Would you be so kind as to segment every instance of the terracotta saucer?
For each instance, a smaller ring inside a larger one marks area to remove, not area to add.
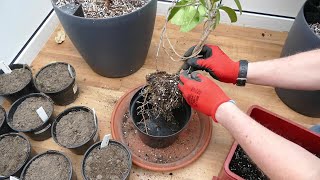
[[[127,145],[131,151],[133,163],[143,168],[155,171],[169,171],[184,167],[193,162],[204,152],[210,141],[212,132],[212,121],[206,116],[201,113],[194,112],[188,126],[180,135],[174,144],[168,147],[161,149],[152,148],[144,144],[140,139],[137,132],[134,127],[128,111],[130,100],[134,94],[141,86],[133,89],[124,95],[117,103],[113,112],[111,122],[111,129],[113,138]]]

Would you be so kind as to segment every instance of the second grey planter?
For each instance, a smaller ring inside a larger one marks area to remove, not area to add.
[[[313,18],[318,16],[310,17],[313,19],[306,19],[306,13],[310,14],[312,11],[316,11],[318,10],[312,7],[312,3],[319,3],[318,0],[308,0],[301,9],[294,22],[289,33],[281,54],[281,57],[289,56],[297,53],[311,50],[315,49],[320,48],[320,39],[309,27],[308,22],[312,21],[313,24],[316,21],[320,22],[320,15],[319,20]],[[276,88],[276,92],[280,99],[289,107],[295,111],[304,115],[314,117],[320,117],[320,91],[311,91],[291,90],[279,88]],[[300,59],[303,61],[308,61],[308,59]]]
[[[63,10],[55,5],[56,0],[52,0],[54,9],[61,23],[67,34],[78,51],[93,70],[100,75],[108,77],[122,77],[130,75],[140,69],[144,63],[148,52],[152,37],[154,26],[157,7],[157,0],[151,0],[146,5],[131,13],[118,17],[99,19],[86,18],[73,15]]]

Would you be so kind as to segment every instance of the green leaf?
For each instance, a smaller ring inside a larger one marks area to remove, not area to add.
[[[242,8],[241,4],[239,0],[234,0],[240,12],[241,15],[242,13]]]
[[[199,0],[202,5],[205,6],[206,6],[205,0]]]
[[[229,7],[225,6],[221,6],[223,7],[218,8],[225,11],[228,15],[232,23],[237,21],[237,16],[234,10]]]
[[[181,8],[185,8],[183,7],[173,7],[173,8],[170,12],[168,19],[169,22]],[[182,0],[178,2],[174,5],[177,6],[182,6],[188,3],[188,0]]]
[[[200,19],[200,15],[199,11],[195,11],[197,12],[195,13],[193,18],[187,23],[181,26],[180,31],[183,32],[187,32],[193,29],[201,22]]]
[[[216,12],[215,26],[217,26],[220,22],[220,12],[218,8]]]
[[[207,16],[207,10],[205,6],[201,5],[198,7],[198,11],[199,13],[200,19],[203,18],[201,21]]]
[[[185,8],[180,8],[171,19],[170,21],[171,23],[179,26],[184,24],[184,16]]]

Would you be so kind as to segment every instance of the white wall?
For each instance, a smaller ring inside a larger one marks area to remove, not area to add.
[[[52,6],[50,0],[1,0],[0,7],[0,23],[1,21],[0,30],[0,61],[4,61],[9,64],[16,56],[23,47],[34,33],[42,22],[52,9]]]

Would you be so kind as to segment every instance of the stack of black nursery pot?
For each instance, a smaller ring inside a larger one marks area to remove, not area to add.
[[[2,70],[0,74],[0,93],[11,105],[7,114],[4,108],[0,107],[0,180],[12,177],[19,177],[26,180],[43,179],[60,179],[62,180],[77,179],[72,169],[72,164],[69,158],[59,151],[50,150],[37,155],[32,158],[35,154],[28,137],[34,141],[42,141],[52,137],[55,142],[62,147],[69,149],[74,153],[80,155],[85,155],[82,165],[82,174],[85,179],[125,179],[129,178],[131,168],[132,164],[130,152],[125,145],[115,141],[110,140],[108,135],[103,142],[97,142],[99,138],[98,129],[98,119],[95,110],[84,106],[76,106],[68,108],[55,117],[54,112],[55,105],[64,106],[73,103],[79,95],[79,90],[76,81],[76,72],[72,65],[62,62],[56,62],[47,65],[40,69],[33,79],[31,68],[26,65],[20,64],[16,64],[8,66],[2,63]],[[108,169],[107,173],[104,169]]]

